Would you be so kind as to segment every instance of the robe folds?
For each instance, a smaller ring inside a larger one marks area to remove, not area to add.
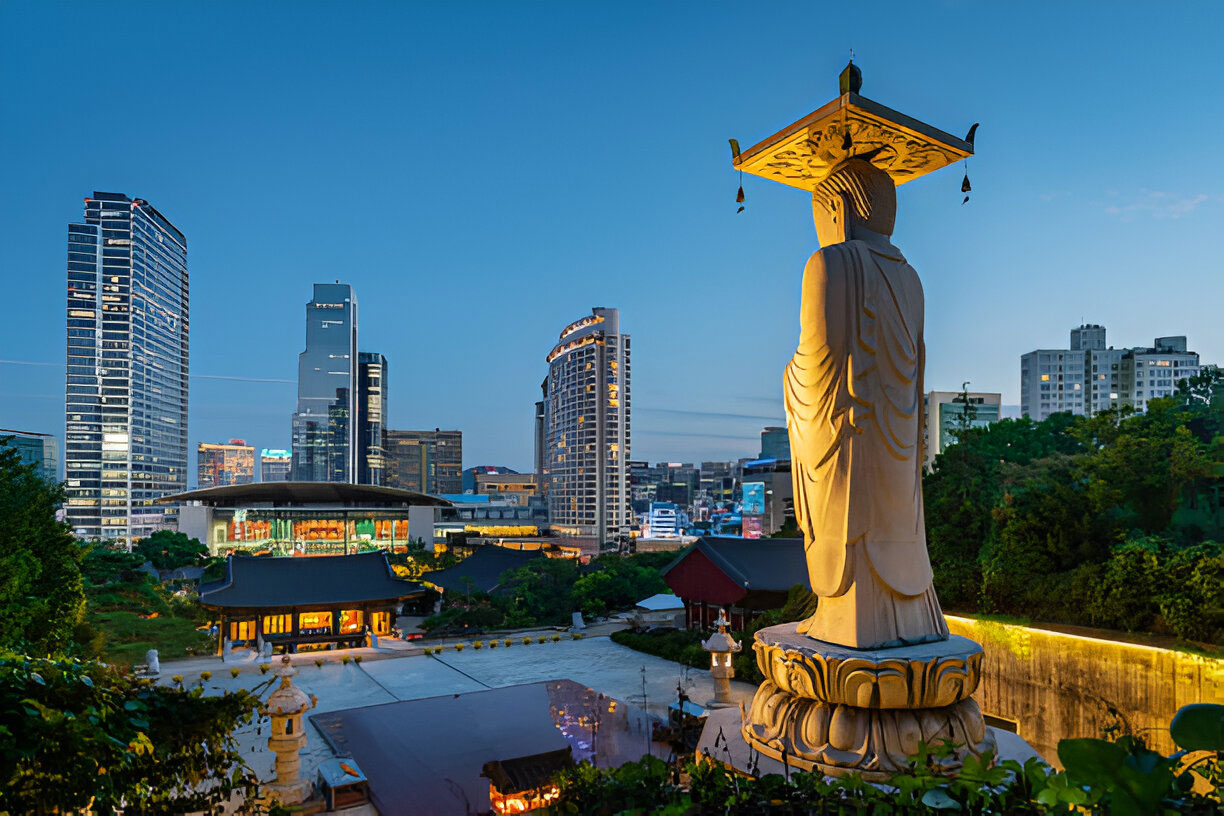
[[[824,248],[813,256],[804,271],[800,341],[784,377],[796,520],[803,531],[811,584],[828,616],[835,613],[844,620],[819,622],[820,611],[808,628],[813,636],[861,648],[895,645],[947,636],[932,584],[932,573],[926,546],[922,497],[922,394],[925,351],[923,338],[924,300],[919,276],[895,247],[853,240]]]

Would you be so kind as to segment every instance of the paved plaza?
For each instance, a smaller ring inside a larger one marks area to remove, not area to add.
[[[623,647],[604,636],[572,640],[566,634],[560,642],[522,644],[517,638],[511,647],[473,649],[469,642],[461,653],[450,646],[441,655],[427,656],[415,649],[410,652],[398,648],[358,649],[295,655],[294,664],[299,671],[294,681],[306,694],[317,696],[317,706],[311,714],[550,680],[570,679],[616,699],[641,706],[645,676],[646,708],[657,717],[665,717],[667,706],[676,700],[676,684],[681,683],[692,700],[701,705],[713,698],[713,685],[709,673]],[[214,693],[241,688],[252,689],[275,678],[272,674],[262,675],[254,658],[223,663],[216,657],[163,662],[160,682],[171,683],[177,674],[188,686],[197,684],[202,671],[212,672],[204,687]],[[264,779],[272,775],[273,756],[267,749],[268,725],[266,720],[238,732],[239,742],[250,766]],[[313,779],[318,763],[332,755],[327,745],[312,723],[302,755],[303,776]],[[732,681],[733,699],[749,704],[756,687],[752,684]],[[362,662],[343,664],[341,658],[362,655]],[[232,667],[240,669],[237,677],[230,676]],[[316,667],[315,659],[327,661]]]

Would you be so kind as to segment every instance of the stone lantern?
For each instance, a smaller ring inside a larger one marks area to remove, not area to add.
[[[732,701],[730,694],[730,681],[734,676],[732,661],[732,655],[741,651],[741,643],[734,641],[727,632],[728,621],[725,616],[725,610],[720,609],[719,618],[715,621],[718,631],[700,645],[711,654],[711,673],[714,683],[715,697],[708,707],[721,707],[731,705]]]
[[[264,706],[264,711],[271,719],[271,733],[268,743],[268,748],[276,754],[274,781],[264,787],[269,796],[277,800],[283,805],[292,805],[300,803],[306,799],[310,790],[310,781],[300,779],[300,750],[306,745],[306,735],[303,729],[302,715],[314,705],[313,700],[293,684],[291,678],[297,673],[287,653],[274,673],[281,678],[281,684],[269,697]]]

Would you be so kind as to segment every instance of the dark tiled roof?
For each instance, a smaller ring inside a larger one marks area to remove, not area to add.
[[[809,581],[803,540],[786,538],[748,539],[737,537],[704,536],[686,549],[663,571],[664,575],[694,551],[700,551],[730,579],[748,591],[787,591],[796,584],[807,585]]]
[[[327,482],[264,482],[258,483],[213,487],[167,496],[157,500],[158,503],[169,504],[198,501],[207,506],[228,507],[267,504],[278,506],[309,504],[329,504],[353,507],[403,507],[415,505],[438,506],[451,506],[453,502],[437,496],[390,487]]]
[[[483,765],[481,775],[487,778],[504,794],[528,791],[547,785],[558,772],[574,765],[571,748],[568,746],[563,749],[510,759],[489,761]]]
[[[421,585],[397,579],[391,571],[384,552],[372,552],[354,555],[309,557],[254,557],[232,556],[227,560],[227,577],[220,581],[202,584],[199,588],[201,605],[217,607],[284,607],[399,599],[421,592]]]
[[[487,593],[493,592],[499,584],[501,575],[508,570],[516,569],[533,560],[545,557],[539,550],[515,550],[495,545],[485,545],[454,567],[424,574],[422,580],[446,590],[461,592],[473,591]]]

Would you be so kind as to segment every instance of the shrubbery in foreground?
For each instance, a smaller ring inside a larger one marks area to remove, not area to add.
[[[931,760],[950,754],[949,744],[915,756],[910,769],[891,778],[887,785],[871,785],[856,775],[828,779],[819,774],[793,772],[788,779],[776,774],[757,777],[736,775],[716,761],[690,764],[682,770],[688,784],[681,785],[681,771],[652,756],[614,769],[597,769],[585,762],[559,775],[560,800],[548,812],[558,814],[803,814],[898,816],[913,814],[960,814],[1021,816],[1074,813],[1143,816],[1171,814],[1198,816],[1224,813],[1220,790],[1224,779],[1224,706],[1203,704],[1184,707],[1174,719],[1170,732],[1182,751],[1167,757],[1147,748],[1140,739],[1128,736],[1117,740],[1071,739],[1059,743],[1059,759],[1066,770],[1056,773],[1039,760],[995,762],[991,755],[967,759],[960,775],[951,779],[933,772]]]

